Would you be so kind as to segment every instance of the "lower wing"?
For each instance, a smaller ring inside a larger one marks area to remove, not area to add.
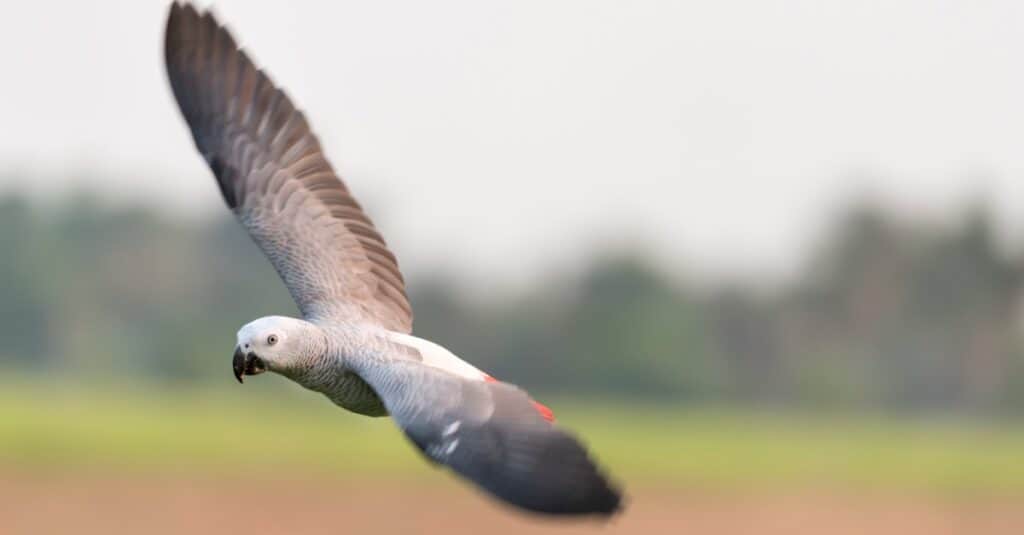
[[[620,510],[621,494],[599,470],[579,441],[568,432],[552,424],[539,412],[531,398],[519,388],[503,382],[471,380],[409,359],[369,365],[357,373],[375,389],[390,413],[411,441],[432,461],[446,466],[507,503],[532,511],[551,514],[589,514],[610,515]]]

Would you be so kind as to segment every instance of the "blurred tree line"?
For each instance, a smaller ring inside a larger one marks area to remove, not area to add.
[[[902,222],[869,202],[848,209],[795,283],[766,292],[755,284],[708,288],[660,273],[643,255],[622,253],[594,257],[581,276],[544,281],[518,298],[469,303],[453,280],[443,276],[413,277],[408,286],[416,314],[416,334],[437,341],[498,377],[527,385],[535,392],[611,397],[639,397],[680,402],[772,406],[1006,412],[1024,409],[1024,364],[1020,315],[1022,259],[999,251],[987,209],[979,206],[959,221],[936,224]],[[97,378],[144,376],[174,381],[229,381],[228,363],[237,327],[263,314],[296,314],[296,309],[268,263],[232,219],[199,224],[167,221],[143,209],[111,209],[82,196],[42,211],[18,196],[0,198],[0,365],[0,370]]]

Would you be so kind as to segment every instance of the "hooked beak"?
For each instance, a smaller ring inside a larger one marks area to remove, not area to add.
[[[242,352],[241,347],[236,347],[232,361],[232,366],[234,374],[239,383],[243,383],[243,375],[256,375],[266,371],[266,367],[263,361],[253,352],[246,354]]]

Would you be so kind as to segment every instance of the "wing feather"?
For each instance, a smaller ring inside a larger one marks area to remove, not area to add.
[[[471,380],[407,358],[375,363],[357,372],[374,389],[391,415],[407,436],[429,460],[447,467],[501,500],[529,511],[551,514],[613,514],[621,508],[621,493],[600,471],[578,439],[565,430],[544,419],[524,390],[506,383]]]
[[[326,317],[374,323],[391,330],[411,333],[412,315],[398,263],[378,231],[330,165],[304,114],[297,110],[290,98],[239,49],[232,35],[207,12],[202,14],[190,5],[172,4],[166,29],[165,56],[170,85],[199,150],[213,172],[226,203],[274,265],[304,315],[313,319]]]

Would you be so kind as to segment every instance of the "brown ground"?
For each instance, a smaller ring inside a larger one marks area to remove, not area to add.
[[[98,533],[113,534],[243,533],[248,535],[265,534],[429,533],[498,535],[616,533],[671,534],[883,534],[1024,534],[1024,503],[1020,500],[948,500],[901,497],[878,498],[801,495],[714,496],[664,490],[636,490],[626,512],[607,524],[595,521],[555,522],[525,515],[500,507],[463,486],[389,483],[362,485],[354,483],[266,480],[198,480],[176,477],[111,477],[96,475],[76,475],[72,477],[0,474],[0,534]]]

